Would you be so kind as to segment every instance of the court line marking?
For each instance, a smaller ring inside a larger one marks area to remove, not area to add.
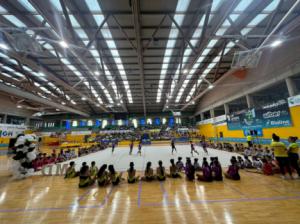
[[[138,200],[137,201],[138,207],[141,207],[141,199],[142,185],[142,180],[139,181],[138,190]]]
[[[226,199],[222,199],[202,200],[190,200],[192,201],[179,200],[179,203],[183,205],[184,204],[189,204],[193,203],[198,204],[219,203],[228,202],[246,202],[265,201],[272,201],[291,200],[300,199],[300,196],[277,196],[279,197],[263,198],[240,198]],[[169,202],[165,203],[161,202],[155,202],[153,203],[143,203],[142,206],[148,207],[165,206],[163,205],[170,206],[178,205],[178,202]]]
[[[225,199],[203,200],[194,200],[188,201],[180,200],[179,203],[183,204],[181,205],[194,203],[197,204],[211,203],[236,202],[245,202],[266,201],[274,201],[289,200],[293,200],[300,199],[300,196],[278,196],[280,197],[262,198],[245,198]],[[48,207],[44,208],[32,208],[24,209],[20,208],[14,209],[0,209],[0,213],[26,212],[47,211],[68,210],[73,209],[73,207]],[[100,204],[96,205],[90,205],[78,206],[77,208],[81,209],[90,208],[102,208],[107,202],[113,191],[113,187],[112,186],[109,192]],[[149,207],[162,206],[171,206],[178,205],[178,202],[171,202],[167,201],[169,202],[141,203],[141,206]]]

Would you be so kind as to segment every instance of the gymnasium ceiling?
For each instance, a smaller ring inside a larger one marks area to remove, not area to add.
[[[17,98],[22,99],[22,91],[31,93],[42,99],[34,105],[46,104],[50,101],[57,104],[51,106],[55,112],[55,105],[61,105],[60,110],[69,108],[89,114],[97,114],[105,112],[151,113],[171,110],[178,111],[188,104],[184,111],[194,111],[196,103],[193,98],[208,88],[214,88],[214,82],[230,69],[234,52],[259,47],[268,35],[286,14],[296,1],[292,0],[177,0],[45,0],[1,0],[0,5],[0,61],[1,65],[0,84],[20,90]],[[285,22],[293,20],[299,13],[299,5]],[[29,95],[21,104],[31,102]],[[0,87],[1,92],[7,92],[6,88]]]

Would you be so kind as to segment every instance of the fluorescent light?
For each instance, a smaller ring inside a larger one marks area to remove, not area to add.
[[[100,75],[100,72],[99,71],[95,71],[94,74],[96,75]]]
[[[64,48],[68,48],[69,47],[67,43],[64,41],[60,41],[59,44]]]
[[[214,87],[211,83],[208,87],[208,89],[210,89],[214,88]]]
[[[7,50],[10,48],[6,45],[7,44],[2,43],[0,43],[0,48]]]
[[[96,104],[97,107],[100,107],[100,104]]]
[[[188,69],[184,69],[183,72],[185,74],[189,73],[188,72]]]
[[[276,47],[282,44],[282,40],[275,40],[271,45],[271,47]]]
[[[22,108],[22,106],[21,105],[17,105],[17,108]]]
[[[60,111],[60,109],[56,109],[56,111]]]
[[[84,97],[82,97],[81,100],[85,101],[87,99]]]
[[[66,103],[65,102],[61,102],[62,105],[66,105]]]
[[[46,75],[42,72],[39,72],[38,74],[43,77]]]

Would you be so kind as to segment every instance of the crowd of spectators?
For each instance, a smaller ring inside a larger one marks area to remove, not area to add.
[[[40,170],[45,166],[50,164],[54,164],[74,159],[74,158],[89,154],[95,152],[102,150],[103,150],[108,147],[107,146],[107,145],[99,143],[98,144],[87,147],[82,147],[78,148],[77,153],[75,148],[60,149],[58,153],[56,149],[53,149],[51,154],[44,153],[40,153],[38,154],[36,159],[32,162],[34,170],[36,171]]]

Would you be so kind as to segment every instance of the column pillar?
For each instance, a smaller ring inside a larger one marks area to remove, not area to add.
[[[293,96],[297,95],[296,94],[296,88],[295,84],[291,78],[286,78],[285,80],[288,91],[290,97]]]
[[[201,121],[204,120],[204,115],[202,111],[200,114]]]
[[[248,109],[249,109],[254,107],[253,97],[247,94],[246,97],[247,105]]]
[[[28,126],[30,125],[30,117],[26,117],[25,120],[25,125]]]
[[[213,118],[215,117],[214,109],[211,109],[210,112],[210,117]]]
[[[3,122],[1,123],[7,123],[7,114],[4,114],[3,118]]]
[[[228,115],[229,115],[230,111],[229,110],[229,106],[226,102],[224,105],[225,114]]]

